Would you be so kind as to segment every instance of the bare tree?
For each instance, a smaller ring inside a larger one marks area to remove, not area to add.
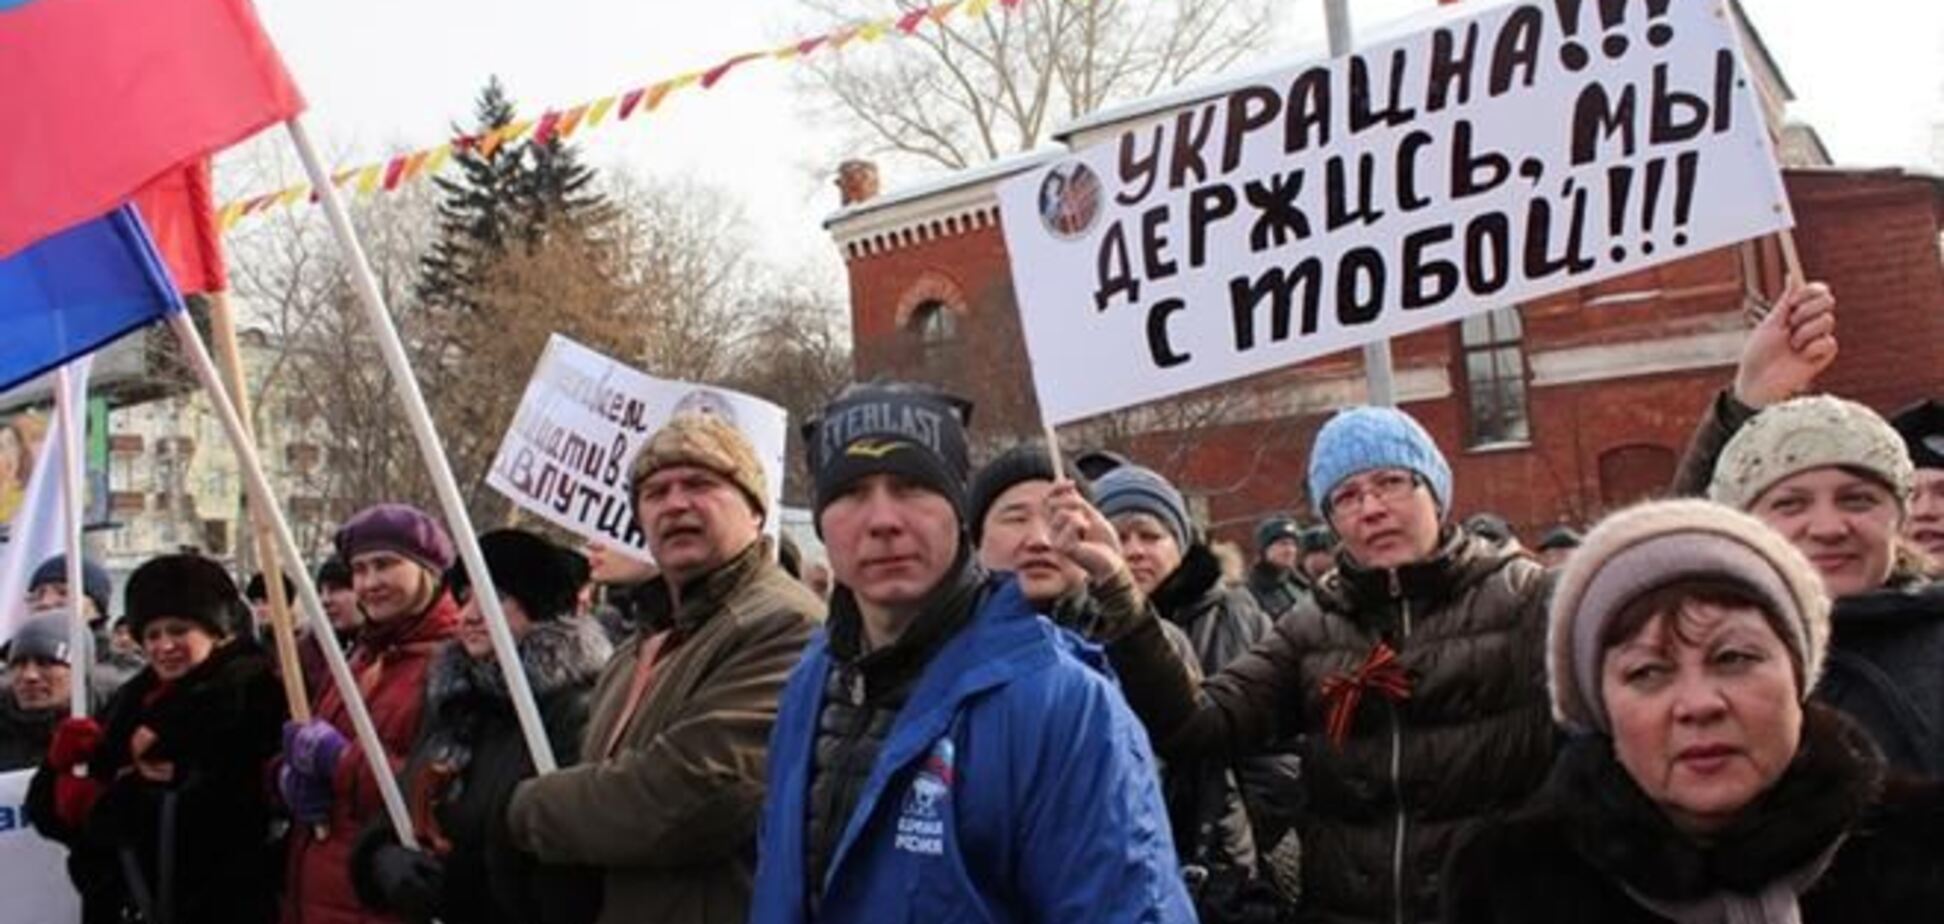
[[[852,380],[851,338],[845,324],[846,313],[827,288],[807,279],[782,277],[769,280],[769,288],[752,303],[750,328],[737,349],[735,367],[725,380],[728,385],[781,405],[789,414],[792,425],[787,434],[784,498],[786,503],[807,504],[810,481],[802,450],[799,427]]]
[[[1267,45],[1272,5],[1266,0],[1002,0],[981,17],[948,16],[920,26],[893,47],[847,45],[836,54],[806,59],[804,90],[852,129],[850,149],[904,157],[949,169],[960,169],[1038,145],[1058,125],[1114,103],[1139,98],[1223,69]],[[881,12],[882,3],[857,0],[803,0],[810,9],[829,21],[842,22]],[[928,5],[923,0],[895,0],[898,8],[910,12]]]

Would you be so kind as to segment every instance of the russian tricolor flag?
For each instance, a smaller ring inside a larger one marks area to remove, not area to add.
[[[247,0],[0,0],[0,147],[0,373],[0,388],[16,383],[180,306],[177,288],[130,201],[138,198],[172,234],[183,222],[152,202],[206,200],[208,156],[302,110],[303,102]],[[207,249],[201,262],[182,260],[196,276],[192,289],[209,284]],[[215,240],[191,215],[188,233]]]

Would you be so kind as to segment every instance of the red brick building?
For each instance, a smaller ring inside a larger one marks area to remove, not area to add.
[[[1462,325],[1411,334],[1392,342],[1399,403],[1428,427],[1454,464],[1456,512],[1497,511],[1529,538],[1556,522],[1580,524],[1666,486],[1695,421],[1717,390],[1727,385],[1750,322],[1748,311],[1780,292],[1780,250],[1772,239],[1711,252],[1636,274],[1475,317]],[[826,223],[848,264],[858,374],[924,379],[956,389],[978,401],[973,430],[986,448],[1035,434],[1038,426],[994,192],[995,183],[1058,154],[1022,156],[891,195],[877,195],[875,169],[853,161],[840,179],[846,206]],[[1806,167],[1784,175],[1799,224],[1797,240],[1808,275],[1829,282],[1839,297],[1841,357],[1822,385],[1886,411],[1944,389],[1944,258],[1939,257],[1944,181],[1896,172]],[[1273,511],[1307,511],[1304,480],[1310,439],[1330,412],[1365,399],[1361,356],[1354,350],[1061,431],[1063,445],[1117,447],[1173,477],[1222,536],[1245,540],[1253,521]],[[1077,146],[1135,118],[1184,103],[1186,97],[1096,117],[1063,137]],[[1811,132],[1797,130],[1784,148],[1786,159],[1814,161],[1821,150]],[[1755,70],[1779,98],[1790,92],[1757,41]]]

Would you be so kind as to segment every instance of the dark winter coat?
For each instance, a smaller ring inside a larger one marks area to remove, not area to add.
[[[598,871],[588,868],[544,867],[511,845],[504,818],[515,786],[535,771],[498,663],[494,658],[473,659],[456,640],[443,649],[428,673],[424,727],[400,781],[414,817],[428,821],[428,830],[418,832],[422,844],[442,847],[443,890],[436,917],[446,924],[573,924],[592,921],[598,911],[601,885]],[[598,623],[574,619],[539,623],[518,643],[522,664],[558,766],[578,764],[594,683],[612,650]],[[353,881],[362,900],[373,907],[394,908],[396,899],[385,894],[372,867],[378,849],[398,843],[387,818],[381,817],[368,828],[352,858]]]
[[[327,838],[321,841],[300,830],[290,836],[289,879],[283,919],[287,924],[376,924],[398,920],[395,916],[369,909],[359,900],[351,881],[350,855],[361,831],[385,811],[365,753],[356,738],[341,692],[333,685],[319,697],[314,717],[332,723],[350,743],[339,760],[332,783],[333,796]],[[456,629],[459,609],[449,593],[442,592],[426,612],[395,624],[368,624],[351,653],[349,666],[359,685],[391,766],[402,767],[420,733],[427,675],[433,659]]]
[[[597,682],[580,765],[520,784],[508,812],[513,841],[546,862],[598,866],[604,871],[603,924],[714,924],[746,920],[754,871],[756,826],[763,800],[769,736],[784,684],[823,612],[823,603],[769,560],[766,544],[758,542],[732,561],[683,587],[680,610],[650,614],[640,635],[619,650]],[[631,717],[623,717],[627,696],[647,639],[665,630],[666,638],[652,684]],[[618,725],[623,731],[611,754],[603,751]],[[667,586],[659,578],[649,584],[668,601]]]
[[[1256,872],[1258,847],[1238,776],[1239,763],[1217,757],[1169,761],[1164,767],[1164,787],[1177,847],[1185,865],[1234,868],[1250,878]],[[1178,567],[1155,590],[1150,600],[1159,616],[1186,634],[1202,677],[1212,676],[1270,632],[1271,624],[1246,589],[1224,586],[1220,562],[1204,544],[1190,546]]]
[[[215,648],[206,660],[170,684],[145,668],[122,686],[101,715],[105,743],[88,762],[89,775],[107,786],[86,819],[75,829],[64,825],[54,811],[55,770],[43,766],[31,783],[26,811],[41,833],[70,847],[69,869],[89,923],[140,919],[155,924],[262,924],[276,918],[279,848],[270,835],[273,810],[264,782],[266,768],[279,750],[286,706],[271,659],[251,639],[239,638]],[[130,745],[138,728],[148,728],[157,738],[145,757],[175,764],[170,782],[150,782],[133,771]]]
[[[1430,560],[1389,571],[1367,571],[1346,558],[1320,583],[1314,602],[1281,617],[1271,634],[1196,690],[1187,669],[1169,655],[1155,620],[1136,625],[1109,648],[1129,699],[1147,723],[1163,756],[1246,754],[1304,730],[1303,773],[1306,806],[1299,823],[1305,908],[1328,922],[1429,921],[1437,912],[1438,872],[1460,828],[1473,820],[1513,808],[1537,789],[1553,759],[1554,739],[1543,661],[1548,581],[1537,562],[1456,530],[1447,530],[1440,551]],[[1411,690],[1401,702],[1364,688],[1339,746],[1326,732],[1335,699],[1323,691],[1356,674],[1381,640],[1395,649]]]
[[[1297,569],[1282,567],[1259,559],[1250,569],[1246,581],[1247,588],[1261,611],[1272,620],[1310,598],[1311,592]]]
[[[1935,921],[1944,905],[1944,791],[1932,783],[1882,782],[1883,764],[1865,735],[1835,710],[1813,705],[1806,716],[1802,750],[1781,778],[1739,819],[1705,846],[1678,831],[1617,763],[1609,739],[1589,735],[1566,746],[1541,796],[1511,817],[1481,827],[1455,852],[1446,873],[1446,921],[1450,924],[1651,924],[1669,919],[1648,909],[1692,903],[1724,890],[1750,895],[1785,877],[1808,874],[1836,844],[1825,870],[1799,895],[1798,906],[1805,924]]]
[[[28,710],[21,707],[12,689],[0,689],[0,772],[19,770],[38,766],[44,759],[54,726],[70,711],[64,706],[48,709]]]
[[[1870,733],[1895,770],[1944,781],[1944,667],[1944,587],[1914,573],[1900,573],[1878,590],[1836,599],[1832,616],[1832,639],[1827,665],[1816,696],[1846,711]],[[1704,496],[1721,449],[1756,412],[1723,391],[1696,430],[1674,486],[1676,493]]]

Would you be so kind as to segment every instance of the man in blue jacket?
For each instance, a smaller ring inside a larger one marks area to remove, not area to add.
[[[881,384],[851,387],[805,428],[820,531],[837,581],[825,630],[813,639],[787,685],[771,746],[752,924],[831,922],[1191,922],[1195,919],[1178,872],[1149,743],[1094,649],[1036,615],[1014,580],[991,578],[974,562],[965,528],[968,403],[915,386]]]

